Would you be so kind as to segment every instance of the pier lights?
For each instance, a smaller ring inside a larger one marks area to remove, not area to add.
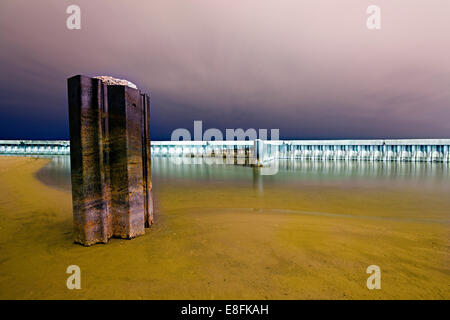
[[[346,143],[331,141],[323,141],[323,144],[315,142],[310,144],[300,141],[284,141],[280,144],[268,141],[264,143],[264,159],[273,159],[277,158],[292,159],[350,160],[385,161],[442,162],[450,162],[450,139],[437,139],[435,140],[409,140],[403,141],[393,140],[353,141]],[[252,157],[254,152],[253,142],[242,142],[230,143],[230,141],[200,142],[175,143],[171,141],[154,143],[151,147],[152,156],[188,156],[193,157],[222,156],[231,158]],[[68,141],[22,141],[0,140],[0,154],[70,155],[71,149]]]

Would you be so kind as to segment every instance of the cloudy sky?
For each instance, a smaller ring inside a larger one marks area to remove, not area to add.
[[[77,74],[94,75],[109,75],[130,80],[151,96],[152,139],[169,139],[172,130],[182,127],[192,129],[194,120],[203,120],[203,128],[279,128],[281,138],[450,138],[450,1],[443,0],[201,0],[1,0],[0,5],[0,138],[68,139],[68,123],[66,78]],[[81,30],[68,30],[66,26],[66,7],[75,3],[81,7]],[[366,8],[373,3],[381,8],[381,30],[368,30],[366,26]]]

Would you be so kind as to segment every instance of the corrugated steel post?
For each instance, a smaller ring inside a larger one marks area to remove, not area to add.
[[[145,233],[145,227],[149,227],[153,220],[153,207],[151,193],[150,141],[149,130],[150,123],[149,112],[149,97],[138,90],[124,85],[108,85],[98,79],[81,76],[76,76],[68,79],[71,156],[71,170],[75,242],[85,245],[90,245],[101,242],[106,243],[110,237],[132,238]]]

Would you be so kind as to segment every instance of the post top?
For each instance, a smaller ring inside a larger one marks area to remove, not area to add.
[[[115,78],[110,76],[97,76],[93,77],[96,79],[100,79],[103,82],[108,85],[122,85],[130,87],[136,89],[138,89],[136,85],[133,83],[127,80]]]

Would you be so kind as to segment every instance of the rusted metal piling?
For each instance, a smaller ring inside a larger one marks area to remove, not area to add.
[[[145,227],[149,227],[153,221],[152,185],[151,181],[149,97],[137,89],[124,84],[118,84],[104,79],[92,78],[78,75],[68,79],[69,119],[70,128],[72,192],[75,242],[88,246],[97,243],[106,243],[111,237],[132,238],[145,233]]]

